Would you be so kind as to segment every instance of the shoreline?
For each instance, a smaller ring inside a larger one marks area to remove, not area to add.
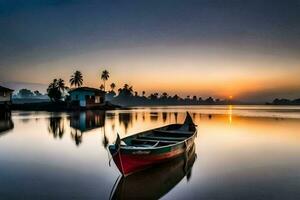
[[[90,108],[75,107],[70,107],[67,103],[63,102],[58,103],[48,102],[41,102],[37,103],[32,103],[14,104],[10,105],[10,111],[38,111],[59,112],[68,112],[77,111],[98,110],[104,110],[102,111],[113,110],[121,109],[123,110],[128,109],[128,110],[137,108],[142,107],[154,108],[157,107],[175,107],[188,106],[192,107],[201,106],[273,106],[278,107],[282,106],[295,107],[300,106],[300,105],[292,104],[280,105],[282,104],[200,104],[194,105],[196,104],[189,104],[191,105],[186,104],[178,105],[180,104],[172,105],[173,104],[168,105],[164,104],[165,105],[153,105],[155,104],[147,105],[138,105],[122,106],[111,104],[106,104],[98,107]]]
[[[13,111],[39,111],[58,112],[64,112],[77,111],[96,110],[101,110],[105,111],[107,110],[126,109],[123,107],[118,105],[110,104],[111,103],[92,108],[74,107],[69,106],[67,103],[63,102],[56,103],[50,102],[40,102],[38,103],[29,103],[17,104],[13,104],[10,106],[10,110]]]

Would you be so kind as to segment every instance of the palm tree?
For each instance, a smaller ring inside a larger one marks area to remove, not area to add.
[[[123,89],[121,88],[118,89],[119,95],[121,93]]]
[[[112,91],[114,91],[114,90],[116,86],[116,84],[115,83],[111,83],[111,85],[110,86]]]
[[[53,79],[52,83],[50,83],[47,89],[47,93],[51,101],[58,102],[61,98],[62,95],[58,85],[58,81],[57,79]]]
[[[58,83],[58,79],[55,78],[55,80],[54,78],[52,84],[57,87]]]
[[[48,89],[58,88],[57,87],[57,79],[53,79],[53,81],[49,84]]]
[[[144,91],[142,91],[142,96],[144,97],[146,92]]]
[[[80,87],[83,83],[83,77],[81,72],[79,71],[75,71],[73,75],[71,77],[69,81],[72,87],[74,85],[76,87]]]
[[[104,86],[104,92],[105,90],[105,81],[107,81],[109,77],[109,72],[107,70],[103,70],[105,71],[102,71],[101,78],[103,80]]]
[[[120,88],[119,91],[119,96],[121,94],[127,96],[132,96],[133,91],[133,87],[128,85],[129,84],[124,84],[123,88]]]
[[[131,85],[128,89],[128,90],[132,95],[133,91],[133,87]]]
[[[163,96],[161,97],[166,99],[168,96],[169,95],[165,92],[161,95]]]
[[[59,78],[57,81],[57,85],[60,91],[63,92],[64,92],[65,88],[66,90],[65,84],[63,79]]]
[[[100,90],[104,90],[105,88],[103,84],[100,85]]]
[[[129,88],[129,85],[128,84],[124,84],[123,88],[126,90],[130,89]]]
[[[179,98],[179,97],[176,93],[173,97],[174,100],[178,100]]]

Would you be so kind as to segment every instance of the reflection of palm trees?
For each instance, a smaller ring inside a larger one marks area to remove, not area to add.
[[[72,130],[71,133],[71,138],[75,140],[76,145],[79,146],[82,142],[82,134],[79,130],[78,132],[75,128],[75,132],[74,134]]]
[[[150,120],[153,121],[157,121],[158,119],[158,113],[156,112],[150,112]]]
[[[53,135],[55,139],[58,135],[60,139],[61,138],[62,138],[64,134],[65,130],[64,128],[64,124],[62,118],[63,117],[50,117],[49,120],[49,124],[48,129],[49,133],[53,134]]]
[[[105,118],[111,121],[111,126],[113,132],[115,129],[116,117],[116,113],[106,113],[106,114]]]
[[[108,144],[109,142],[108,143],[108,138],[106,136],[105,125],[103,128],[103,139],[102,143],[104,148],[107,149]]]
[[[163,112],[162,115],[163,122],[165,123],[167,119],[167,113],[165,112]]]
[[[178,120],[178,112],[174,112],[175,122],[176,124]]]
[[[143,116],[142,117],[144,122],[145,120],[145,112],[143,112]]]
[[[131,125],[132,121],[132,113],[119,113],[119,120],[120,124],[123,124],[124,126],[125,133],[127,133],[127,131],[130,123]]]

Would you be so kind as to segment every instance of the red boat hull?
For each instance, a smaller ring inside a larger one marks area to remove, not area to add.
[[[191,117],[187,112],[187,116],[183,124],[172,124],[158,128],[146,131],[120,139],[118,134],[114,145],[109,145],[109,150],[113,158],[115,163],[122,174],[126,176],[130,174],[147,168],[159,163],[163,162],[168,161],[177,157],[189,151],[193,144],[197,133],[196,126],[193,122]]]
[[[183,154],[188,149],[179,148],[177,149],[169,152],[158,154],[160,155],[154,154],[156,155],[148,154],[126,154],[121,152],[123,151],[120,151],[113,157],[114,161],[118,168],[122,173],[122,174],[126,176],[130,174],[150,167],[156,164],[168,161],[177,157]]]

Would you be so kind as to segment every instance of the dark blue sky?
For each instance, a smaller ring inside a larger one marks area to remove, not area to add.
[[[179,0],[123,1],[119,0],[97,1],[61,0],[9,0],[5,1],[1,0],[0,9],[0,44],[1,68],[3,63],[23,62],[23,59],[38,59],[47,56],[61,56],[75,52],[88,51],[99,48],[116,48],[132,46],[140,46],[157,43],[165,45],[209,42],[242,47],[246,45],[263,50],[289,49],[288,53],[299,53],[300,47],[300,0],[277,0],[203,0],[187,1]]]
[[[63,59],[66,57],[86,54],[97,51],[139,48],[149,48],[157,46],[164,46],[171,49],[175,46],[191,46],[195,48],[199,45],[216,46],[235,51],[242,51],[250,54],[271,55],[296,59],[300,52],[300,0],[294,0],[193,0],[110,0],[106,1],[52,0],[0,0],[0,80],[6,81],[29,81],[27,77],[22,80],[15,73],[21,69],[22,73],[27,72],[31,73],[35,70],[44,71],[40,69],[45,63]],[[31,82],[41,82],[40,79],[33,78]]]

